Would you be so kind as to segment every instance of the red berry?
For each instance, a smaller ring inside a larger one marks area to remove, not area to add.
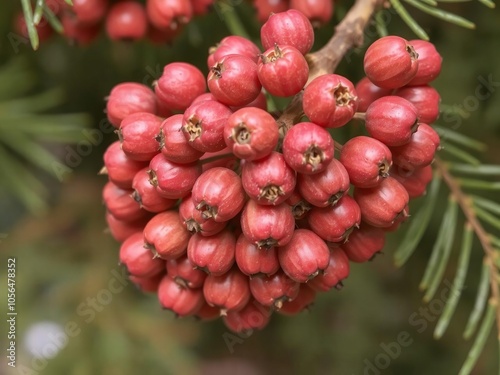
[[[161,281],[165,275],[164,273],[161,273],[151,277],[139,277],[132,275],[129,276],[130,281],[132,281],[139,290],[143,292],[150,293],[157,293],[158,288]]]
[[[159,151],[159,147],[158,143],[155,139],[160,130],[161,120],[160,118],[152,114],[143,112],[137,112],[129,115],[122,120],[118,133],[121,143],[121,147],[125,154],[132,159],[140,161],[150,161]]]
[[[109,232],[115,240],[121,243],[138,231],[142,231],[147,222],[149,221],[150,217],[138,220],[133,222],[120,220],[116,218],[107,210],[105,217]]]
[[[407,191],[409,195],[410,199],[416,198],[425,194],[427,185],[429,184],[433,177],[432,167],[430,165],[420,168],[409,170],[396,165],[391,168],[390,175],[400,182],[404,186]]]
[[[285,201],[293,193],[296,182],[295,171],[288,166],[285,161],[283,155],[277,152],[273,151],[268,157],[258,160],[245,163],[242,170],[242,179],[243,187],[248,195],[259,203],[265,205],[277,205]]]
[[[383,178],[387,177],[389,173],[389,169],[392,164],[392,157],[391,152],[385,144],[373,138],[364,136],[357,136],[346,142],[342,148],[339,160],[344,166],[348,173],[350,181],[355,187],[366,188],[377,186]]]
[[[240,272],[237,267],[233,267],[231,270],[220,276],[208,275],[205,281],[203,289],[203,293],[208,304],[219,308],[221,315],[225,315],[231,311],[237,311],[243,309],[250,299],[251,295],[247,276]]]
[[[314,31],[310,21],[302,12],[292,9],[285,11],[288,7],[282,10],[269,12],[264,16],[267,20],[261,28],[260,33],[262,44],[266,50],[272,48],[276,45],[286,45],[295,47],[303,55],[307,54],[311,49],[314,43]],[[269,3],[272,1],[266,0],[261,2]],[[258,2],[254,5],[257,7]]]
[[[355,200],[346,194],[338,202],[335,206],[331,207],[319,208],[317,207],[312,209],[309,214],[308,219],[309,224],[312,230],[324,240],[331,242],[343,242],[347,241],[350,234],[354,229],[358,227],[361,221],[361,212],[359,207]]]
[[[134,177],[132,184],[133,191],[132,198],[138,203],[141,208],[150,212],[157,213],[168,210],[174,206],[177,201],[174,199],[168,199],[163,197],[158,193],[153,185],[149,181],[148,166],[138,172]]]
[[[286,45],[277,45],[268,49],[261,55],[258,64],[258,77],[264,89],[271,94],[280,97],[287,97],[295,95],[302,90],[308,79],[309,73],[309,69],[308,64],[301,52],[294,47]]]
[[[250,242],[255,244],[260,248],[270,248],[276,246],[284,246],[291,240],[295,226],[295,221],[290,206],[285,203],[274,206],[267,206],[261,205],[253,200],[249,200],[246,205],[242,213],[241,220],[241,228],[245,236]]]
[[[185,254],[189,238],[189,233],[183,225],[177,211],[171,210],[156,214],[146,225],[144,229],[144,236],[145,244],[154,254],[166,260],[175,259]]]
[[[191,234],[199,233],[204,236],[211,236],[216,234],[223,230],[228,222],[217,222],[210,218],[204,218],[201,211],[197,210],[193,202],[191,194],[182,200],[179,206],[179,213],[183,222],[187,229]]]
[[[193,235],[189,241],[187,251],[187,255],[190,261],[196,268],[204,271],[209,274],[216,276],[222,275],[229,271],[235,260],[235,252],[236,238],[230,230],[226,229],[217,234],[209,237],[201,235],[197,233]]]
[[[278,312],[284,315],[295,315],[307,309],[313,305],[316,296],[316,292],[306,283],[300,285],[299,293],[296,298],[291,301],[284,302],[281,308]]]
[[[358,106],[357,111],[361,112],[365,112],[371,103],[380,98],[384,96],[391,95],[393,89],[385,89],[377,86],[370,81],[368,77],[364,77],[356,84],[355,89],[358,96]]]
[[[400,219],[408,217],[408,210],[407,206],[409,201],[409,197],[406,190],[397,180],[392,177],[386,177],[377,187],[366,189],[355,188],[354,193],[354,198],[360,207],[363,221],[375,227],[389,227]]]
[[[418,68],[418,55],[414,49],[407,40],[398,36],[387,36],[379,39],[370,45],[365,54],[364,59],[364,70],[367,77],[377,86],[388,89],[395,89],[404,86],[412,80],[416,75]]]
[[[280,267],[277,254],[277,250],[273,247],[264,249],[256,247],[257,245],[248,240],[244,234],[240,234],[236,243],[235,254],[235,259],[239,269],[245,274],[251,277],[260,274],[271,275],[277,272]]]
[[[113,4],[106,16],[106,31],[111,40],[136,40],[141,39],[146,35],[148,24],[146,13],[144,5],[135,1],[124,1],[114,4]]]
[[[353,117],[357,109],[358,103],[357,94],[352,83],[344,77],[336,74],[325,74],[316,78],[307,85],[304,91],[303,100],[303,105],[304,111],[309,120],[314,123],[323,127],[335,128],[343,126],[349,122]]]
[[[106,13],[108,5],[108,0],[74,0],[73,5],[71,9],[77,17],[82,23],[91,24],[97,23],[102,20]]]
[[[178,110],[183,111],[187,109],[197,97],[206,91],[206,84],[204,75],[198,68],[191,64],[180,62],[175,62],[166,65],[160,78],[156,81],[155,92],[161,102],[168,108],[172,110]]]
[[[254,298],[260,303],[265,306],[269,306],[277,310],[281,308],[284,302],[292,300],[296,298],[299,292],[300,284],[289,278],[282,270],[270,276],[264,276],[264,275],[252,277],[249,283],[251,292]]]
[[[119,129],[122,119],[133,113],[144,112],[155,114],[157,110],[156,97],[153,91],[144,85],[136,83],[127,83],[129,82],[116,85],[111,91],[107,103],[106,108],[107,116],[112,125]]]
[[[176,199],[181,198],[189,194],[193,187],[197,179],[201,174],[201,166],[195,163],[189,164],[176,164],[171,162],[164,157],[163,154],[159,154],[151,160],[148,172],[150,179],[150,183],[155,187],[157,192],[163,197],[170,199]]]
[[[207,80],[210,92],[216,97],[219,102],[229,106],[244,106],[256,99],[260,93],[262,88],[257,72],[257,65],[253,60],[248,57],[240,55],[228,55],[216,61],[215,65],[210,70]]]
[[[104,167],[101,173],[108,175],[109,180],[118,186],[123,189],[131,189],[133,179],[137,173],[148,164],[145,162],[141,162],[131,159],[123,152],[119,141],[116,141],[109,146],[105,152],[103,157],[104,161]]]
[[[343,287],[342,281],[348,277],[350,272],[349,259],[342,249],[338,248],[331,250],[329,262],[328,266],[322,274],[311,280],[308,284],[313,290],[326,292],[330,290],[334,287],[339,290]]]
[[[441,70],[442,58],[432,43],[422,40],[412,40],[408,42],[411,44],[418,55],[418,59],[419,63],[417,72],[415,76],[407,85],[424,85],[436,79]]]
[[[305,218],[312,207],[300,194],[296,189],[292,194],[287,200],[286,203],[291,207],[292,213],[295,219],[296,220],[300,220]]]
[[[245,196],[240,177],[234,171],[221,167],[215,167],[204,172],[197,180],[192,190],[192,196],[195,207],[202,213],[202,217],[206,219],[211,218],[218,222],[224,222],[229,220],[236,216],[241,210],[245,202]]]
[[[188,164],[197,161],[203,154],[203,152],[193,148],[182,132],[183,118],[183,114],[178,114],[166,118],[161,124],[159,133],[155,139],[161,151],[165,158],[172,162],[180,164]]]
[[[91,25],[83,23],[73,14],[68,12],[64,12],[61,17],[61,21],[63,28],[63,34],[68,41],[72,44],[81,45],[85,45],[89,44],[97,38],[100,32],[100,24],[91,24]]]
[[[283,142],[283,155],[288,165],[298,172],[304,174],[311,174],[318,173],[324,170],[334,157],[334,142],[329,133],[323,128],[311,122],[303,122],[295,125],[286,133]]]
[[[265,157],[271,153],[278,143],[279,135],[278,126],[274,118],[267,111],[257,108],[250,107],[240,109],[233,113],[228,119],[224,128],[224,139],[227,145],[236,156],[241,159],[252,160],[256,160]]]
[[[195,289],[196,288],[201,288],[207,275],[201,270],[197,270],[185,254],[179,258],[166,261],[165,263],[166,265],[167,275],[175,281],[179,285],[182,287]]]
[[[198,103],[189,107],[185,112],[183,118],[183,124],[182,129],[186,138],[191,146],[197,150],[204,152],[215,152],[224,149],[226,146],[224,139],[224,128],[227,121],[232,112],[227,106],[216,101],[207,100]]]
[[[290,8],[295,9],[303,13],[311,22],[314,27],[319,27],[329,22],[333,15],[334,8],[333,6],[334,2],[330,0],[290,0]]]
[[[189,22],[192,16],[192,6],[190,0],[146,0],[146,8],[148,17],[153,26],[161,30],[169,29],[176,30]]]
[[[372,259],[377,253],[381,252],[385,244],[385,233],[381,228],[377,228],[364,223],[363,223],[359,229],[355,229],[351,234],[348,241],[343,244],[342,248],[350,261],[358,263],[365,262]]]
[[[278,255],[280,264],[285,274],[293,280],[299,282],[304,283],[314,278],[328,266],[330,254],[328,247],[324,241],[316,234],[312,231],[305,229],[296,229],[288,244],[278,249]]]
[[[232,35],[222,39],[215,47],[210,48],[209,52],[208,63],[208,68],[212,68],[216,63],[224,57],[230,55],[238,55],[245,56],[249,58],[256,63],[258,59],[260,52],[259,48],[255,44],[249,40],[243,37],[239,36]]]
[[[120,262],[125,265],[129,273],[138,277],[151,277],[163,272],[165,267],[164,261],[158,258],[154,258],[150,251],[144,247],[144,239],[142,231],[140,231],[132,235],[125,240],[121,246],[119,254]]]
[[[372,137],[382,142],[388,146],[401,146],[409,142],[412,135],[417,129],[418,125],[418,110],[412,103],[407,100],[397,96],[385,96],[373,102],[366,111],[365,125],[368,132]]]
[[[182,317],[189,316],[196,314],[203,304],[203,294],[201,289],[191,289],[182,287],[166,274],[161,281],[158,287],[158,298],[161,305],[164,309],[170,310],[178,316]]]
[[[193,10],[193,14],[196,15],[202,15],[208,13],[210,7],[214,4],[215,0],[191,0],[191,2]]]
[[[412,170],[427,166],[433,161],[435,153],[439,146],[440,142],[440,138],[437,132],[433,128],[426,124],[420,122],[418,129],[412,136],[409,143],[399,147],[392,147],[391,150],[393,156],[393,160],[395,164],[408,170]]]
[[[132,196],[133,190],[125,190],[120,188],[111,182],[109,182],[104,186],[103,193],[103,200],[107,209],[113,216],[119,220],[129,221],[133,222],[134,221],[140,220],[150,215],[139,206]]]
[[[263,306],[256,301],[251,299],[244,308],[238,311],[230,311],[223,318],[225,325],[232,331],[236,333],[241,333],[252,332],[256,329],[259,330],[264,328],[268,324],[272,312],[270,311],[269,307]]]
[[[211,321],[216,319],[220,317],[220,310],[214,306],[210,306],[204,299],[204,302],[202,306],[195,315],[196,317],[197,318],[203,321]]]
[[[297,184],[298,190],[304,199],[311,204],[318,207],[326,207],[330,205],[335,205],[341,197],[348,193],[350,185],[348,173],[340,161],[333,158],[325,170],[317,174],[309,175],[299,174]]]
[[[441,99],[439,94],[433,87],[425,85],[426,86],[416,86],[404,87],[395,91],[394,95],[399,96],[409,101],[417,108],[419,121],[420,122],[428,124],[432,124],[439,116],[439,106]]]

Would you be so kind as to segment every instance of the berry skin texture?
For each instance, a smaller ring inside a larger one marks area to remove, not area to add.
[[[225,325],[232,331],[236,333],[249,333],[256,329],[259,330],[263,329],[268,323],[272,313],[269,307],[263,306],[256,301],[251,299],[244,308],[239,311],[233,311],[229,312],[223,318]]]
[[[307,202],[316,207],[325,207],[336,204],[342,196],[347,195],[350,185],[349,177],[345,168],[341,162],[333,158],[325,170],[317,174],[309,175],[299,174],[297,184],[298,191]]]
[[[322,274],[311,280],[308,284],[313,290],[320,292],[325,292],[330,290],[334,287],[339,290],[343,287],[342,281],[348,277],[350,272],[349,259],[343,250],[339,248],[331,249],[329,262],[328,266]]]
[[[106,16],[106,32],[110,39],[115,40],[137,40],[141,39],[146,35],[148,24],[145,8],[142,4],[135,1],[125,1],[113,4]]]
[[[150,113],[138,112],[129,115],[122,120],[118,133],[121,143],[121,147],[125,154],[133,160],[142,161],[150,161],[159,151],[159,147],[158,143],[155,139],[160,129],[161,122],[160,118]]]
[[[384,96],[392,95],[393,89],[387,89],[381,88],[377,86],[370,81],[368,77],[364,77],[356,84],[355,89],[358,96],[358,105],[357,112],[365,112],[371,103],[376,100]]]
[[[103,157],[104,161],[104,167],[100,173],[108,175],[109,180],[122,189],[131,189],[134,176],[142,169],[147,166],[147,162],[139,162],[128,157],[123,151],[119,141],[116,141],[110,145],[105,152]]]
[[[311,49],[314,43],[314,31],[310,21],[303,13],[294,9],[277,12],[273,10],[273,13],[268,12],[264,18],[268,20],[262,26],[260,32],[261,40],[263,47],[267,50],[277,45],[285,45],[295,47],[303,55],[307,54]],[[268,0],[259,2],[269,3]],[[256,2],[256,8],[259,1]]]
[[[399,147],[395,147],[391,148],[394,163],[408,170],[412,170],[430,165],[433,160],[440,143],[440,138],[437,132],[433,128],[426,124],[421,123],[418,128],[418,129],[412,136],[409,143]]]
[[[310,287],[305,283],[300,285],[299,293],[295,299],[291,301],[284,302],[279,312],[284,315],[295,315],[307,309],[312,306],[316,297],[316,292]]]
[[[194,267],[214,276],[221,276],[230,270],[234,263],[235,259],[235,248],[236,240],[233,233],[227,229],[217,234],[208,237],[198,234],[194,234],[189,241],[187,251],[187,256]]]
[[[206,91],[206,84],[204,75],[198,68],[191,64],[180,62],[175,62],[166,65],[160,78],[158,79],[154,88],[156,95],[163,105],[172,110],[176,110],[183,111],[188,108],[195,99]]]
[[[195,269],[193,264],[190,261],[186,255],[179,258],[170,260],[165,262],[167,273],[168,276],[173,279],[176,283],[182,287],[187,288],[191,288],[193,289],[202,287],[207,274],[201,270]]]
[[[155,114],[157,110],[156,97],[153,91],[146,86],[138,83],[127,82],[116,85],[111,91],[107,101],[106,108],[107,116],[109,120],[114,127],[119,128],[122,120],[130,114],[140,112],[145,112]]]
[[[348,173],[351,184],[357,187],[364,188],[368,188],[377,186],[381,180],[389,175],[389,170],[392,163],[392,155],[390,149],[383,143],[373,138],[364,136],[357,136],[346,142],[342,148],[339,160],[344,166]]]
[[[377,227],[385,228],[389,227],[400,220],[408,217],[408,208],[409,196],[405,188],[395,179],[389,176],[381,181],[378,187],[366,189],[355,188],[354,193],[354,198],[358,204],[361,210],[362,220],[368,224]]]
[[[421,196],[425,194],[427,185],[430,183],[433,177],[432,167],[429,165],[425,167],[412,170],[408,170],[402,167],[395,165],[391,168],[390,175],[393,177],[404,186],[407,191],[411,200]]]
[[[241,216],[241,228],[245,237],[259,248],[270,248],[276,246],[283,246],[290,242],[294,232],[295,226],[295,221],[290,206],[285,203],[275,206],[268,206],[260,205],[253,200],[249,200],[244,209]]]
[[[190,195],[182,200],[179,206],[179,213],[184,225],[188,231],[192,234],[199,233],[203,236],[211,236],[216,234],[223,230],[226,226],[227,222],[217,222],[210,218],[207,219],[203,218],[202,212],[196,209],[196,208],[191,195]]]
[[[364,57],[364,70],[367,77],[376,85],[382,88],[390,89],[394,89],[402,87],[409,83],[417,74],[419,62],[417,53],[407,40],[398,36],[386,36],[377,40],[368,47]]]
[[[258,77],[257,69],[257,65],[253,60],[248,57],[240,55],[228,55],[217,61],[211,68],[207,79],[209,90],[217,99],[220,103],[230,106],[245,106],[257,98],[261,91],[262,87]]]
[[[320,208],[316,207],[311,210],[308,216],[308,222],[312,230],[325,241],[334,242],[346,242],[352,231],[359,226],[361,219],[361,212],[359,207],[355,200],[348,195],[344,195],[335,206],[331,207]]]
[[[288,166],[282,154],[277,152],[273,151],[268,157],[255,161],[245,163],[242,170],[242,182],[244,190],[249,196],[260,204],[267,205],[277,205],[282,203],[292,195],[296,184],[296,180],[295,171]]]
[[[150,182],[156,189],[156,190],[162,197],[170,199],[178,199],[188,195],[192,189],[196,181],[201,174],[201,166],[195,163],[189,164],[175,164],[166,159],[162,154],[158,154],[150,162],[148,173],[150,178]]]
[[[308,64],[301,52],[294,47],[285,45],[277,45],[265,51],[260,57],[258,64],[258,77],[264,89],[272,95],[280,97],[287,97],[295,95],[302,90],[308,79],[309,71]]]
[[[138,172],[134,177],[132,184],[134,191],[131,195],[134,200],[138,203],[140,207],[149,212],[158,213],[172,208],[177,202],[175,199],[170,199],[164,198],[158,193],[153,185],[149,182],[148,167],[146,167]]]
[[[149,20],[154,27],[161,30],[176,30],[189,22],[192,16],[192,8],[190,0],[146,0],[146,9]]]
[[[202,151],[197,150],[192,147],[187,139],[182,132],[183,118],[183,114],[177,114],[167,118],[161,123],[160,130],[155,139],[161,152],[165,158],[172,162],[180,164],[188,164],[199,160],[203,153]]]
[[[277,145],[279,137],[278,125],[273,117],[267,111],[253,107],[239,109],[228,118],[224,128],[224,139],[227,145],[238,158],[251,161],[260,159],[269,155]]]
[[[418,110],[412,103],[407,100],[397,96],[385,96],[373,102],[366,111],[365,125],[368,132],[372,137],[391,147],[397,146],[401,146],[409,142],[413,133],[417,130],[418,124]]]
[[[281,270],[271,276],[260,276],[252,277],[249,282],[251,293],[256,300],[263,305],[271,307],[277,310],[281,308],[284,302],[292,300],[296,298],[299,292],[300,284],[291,279]]]
[[[119,220],[130,221],[135,221],[140,220],[148,216],[148,212],[142,209],[132,197],[132,191],[121,189],[111,182],[109,182],[104,186],[103,193],[103,200],[108,211]]]
[[[303,13],[310,21],[314,27],[319,27],[329,22],[333,15],[334,8],[333,7],[333,1],[325,0],[290,0],[290,8],[295,9]]]
[[[306,229],[296,229],[289,243],[283,247],[279,248],[278,255],[280,264],[285,274],[293,280],[302,283],[304,283],[314,278],[328,266],[330,255],[330,251],[324,241],[314,232]]]
[[[202,290],[200,289],[184,288],[180,286],[171,278],[167,275],[165,275],[159,284],[157,293],[160,304],[165,309],[170,310],[178,316],[182,317],[195,315],[204,303]]]
[[[253,62],[257,63],[260,52],[259,48],[255,44],[249,40],[243,37],[239,36],[232,35],[222,39],[220,43],[215,47],[210,48],[209,52],[210,54],[208,58],[208,69],[212,68],[216,63],[216,62],[229,55],[238,55],[245,56],[251,59]]]
[[[189,233],[183,225],[177,211],[169,210],[156,215],[148,222],[144,228],[144,236],[145,246],[151,250],[155,256],[167,260],[176,259],[184,254],[188,244],[189,237]]]
[[[440,114],[439,106],[441,99],[439,93],[431,86],[423,85],[425,86],[414,86],[404,87],[395,91],[394,94],[403,98],[409,101],[417,108],[419,121],[423,123],[430,124],[436,121]]]
[[[150,251],[144,247],[143,231],[137,232],[124,241],[120,248],[119,255],[120,263],[124,264],[130,274],[139,277],[152,277],[164,271],[165,263],[164,261],[158,258],[154,258]]]
[[[432,43],[422,40],[411,40],[410,43],[418,54],[418,59],[419,63],[417,72],[415,76],[407,85],[411,86],[428,84],[439,76],[441,70],[442,58]]]
[[[334,142],[329,133],[323,128],[311,122],[303,122],[295,125],[286,133],[283,142],[283,155],[288,165],[299,173],[306,174],[311,174],[318,173],[324,170],[334,157]]]
[[[217,222],[224,222],[229,220],[236,216],[244,206],[246,197],[242,185],[240,177],[232,170],[222,167],[215,167],[204,172],[197,180],[192,189],[192,198],[196,209],[201,212],[203,219],[212,219]]]
[[[349,237],[349,241],[342,244],[342,248],[350,261],[358,263],[369,261],[378,253],[382,250],[385,244],[385,233],[381,228],[377,228],[364,223],[363,223],[360,228],[353,231]]]
[[[280,267],[276,248],[272,247],[266,249],[258,248],[257,245],[248,240],[244,234],[241,234],[238,238],[235,249],[235,259],[239,269],[245,274],[251,277],[261,274],[267,275],[271,275],[277,272]]]
[[[239,271],[237,267],[233,267],[231,270],[220,276],[208,275],[203,286],[203,293],[208,304],[212,306],[217,306],[220,310],[220,315],[224,316],[231,311],[237,311],[243,309],[250,299],[251,295],[249,286],[248,277]]]
[[[224,140],[224,128],[226,123],[232,112],[227,106],[216,101],[207,100],[209,101],[202,101],[189,107],[185,112],[183,116],[183,123],[182,130],[190,145],[197,150],[203,152],[216,152],[225,148],[226,144]]]
[[[353,118],[358,106],[358,100],[356,91],[353,84],[346,78],[342,76],[334,74],[325,74],[316,78],[304,89],[303,102],[304,111],[309,120],[314,123],[323,127],[334,128],[342,127]]]

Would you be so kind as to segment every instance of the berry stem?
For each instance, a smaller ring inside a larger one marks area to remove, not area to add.
[[[436,156],[434,164],[436,168],[441,174],[451,193],[455,198],[470,225],[478,238],[485,253],[485,261],[490,270],[490,279],[492,299],[491,304],[495,306],[496,312],[497,330],[500,339],[500,291],[499,284],[500,276],[497,268],[495,264],[498,257],[492,245],[491,239],[476,216],[471,198],[467,194],[463,192],[459,183],[455,177],[450,174],[447,164]]]
[[[306,55],[310,70],[308,81],[306,85],[319,76],[325,74],[333,73],[336,68],[346,53],[353,47],[359,47],[363,45],[364,30],[376,10],[383,5],[384,0],[357,0],[351,8],[341,22],[337,26],[333,35],[324,47],[313,53]],[[284,134],[291,127],[300,120],[303,115],[302,98],[302,91],[292,99],[292,100],[281,116],[277,120]]]

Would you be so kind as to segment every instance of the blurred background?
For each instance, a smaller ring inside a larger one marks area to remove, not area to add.
[[[434,241],[440,218],[437,214],[416,253],[402,269],[395,268],[392,256],[403,234],[397,232],[391,236],[383,254],[370,263],[353,265],[343,290],[319,295],[312,310],[290,318],[275,313],[268,327],[245,338],[231,334],[220,321],[203,323],[190,319],[176,319],[172,313],[161,310],[155,296],[143,294],[124,278],[118,262],[119,244],[107,233],[101,191],[106,179],[98,175],[104,150],[115,138],[115,134],[105,134],[103,139],[70,167],[60,170],[64,181],[50,176],[37,166],[27,170],[46,187],[37,192],[35,183],[17,178],[26,170],[25,158],[14,167],[0,154],[0,247],[2,284],[6,279],[6,257],[17,257],[17,368],[9,370],[5,354],[6,332],[2,327],[0,374],[121,374],[249,374],[456,374],[467,354],[472,342],[462,340],[462,332],[474,302],[483,253],[475,242],[462,299],[448,331],[440,341],[432,338],[435,321],[443,306],[440,292],[430,305],[424,304],[418,287]],[[97,129],[104,118],[105,98],[113,86],[126,80],[150,84],[160,75],[164,65],[173,61],[188,61],[206,72],[207,49],[229,33],[219,11],[194,19],[170,45],[156,45],[146,41],[135,43],[113,43],[103,35],[87,47],[72,46],[62,37],[51,38],[35,53],[27,42],[10,38],[14,17],[20,10],[20,2],[10,0],[0,6],[0,67],[0,99],[15,98],[17,94],[36,95],[52,92],[33,101],[15,102],[20,112],[28,114],[45,108],[43,100],[57,103],[43,113],[53,116],[67,114],[56,120],[72,128],[71,145],[66,145],[64,136],[41,138],[45,147],[64,160],[85,136],[85,129]],[[472,1],[444,6],[476,23],[476,30],[466,30],[415,11],[411,12],[428,33],[443,57],[443,70],[434,85],[441,93],[443,109],[459,114],[451,122],[437,121],[444,126],[450,126],[487,144],[489,149],[479,157],[488,164],[500,164],[500,86],[473,110],[463,110],[479,83],[478,77],[500,81],[500,13]],[[364,48],[351,54],[350,62],[344,61],[337,71],[355,82],[362,77],[362,57],[367,44],[375,38],[367,35]],[[498,360],[493,332],[473,374],[495,373]],[[259,30],[251,5],[237,1],[236,9],[251,36],[258,42]],[[330,24],[317,32],[316,48],[323,45],[351,3],[341,2]],[[411,39],[416,38],[398,17],[393,16],[388,25],[389,32]],[[0,107],[0,136],[23,124],[8,121],[9,106]],[[113,278],[121,281],[124,288],[103,303],[102,292]],[[384,354],[402,335],[405,345],[391,357]],[[450,270],[454,268],[460,243],[454,243]],[[36,215],[27,209],[20,194],[39,210]],[[27,116],[25,125],[37,129],[36,118]],[[445,209],[445,191],[437,209],[436,214]],[[445,278],[451,282],[455,272],[449,271]],[[416,199],[411,210],[417,210],[420,202]],[[2,307],[6,299],[2,285]]]

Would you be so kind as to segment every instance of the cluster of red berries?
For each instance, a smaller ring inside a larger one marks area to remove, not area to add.
[[[73,6],[69,6],[64,0],[46,0],[47,7],[60,18],[63,28],[65,37],[77,44],[84,45],[90,43],[99,35],[100,31],[104,28],[109,38],[115,40],[135,41],[146,37],[155,43],[168,43],[182,31],[183,26],[189,22],[193,16],[205,14],[213,4],[215,0],[146,0],[145,4],[137,0],[73,0]],[[38,32],[40,41],[44,41],[52,35],[53,31],[47,20],[43,19],[36,27]],[[21,12],[16,19],[15,28],[17,32],[26,37],[28,36],[26,25],[23,14]]]
[[[334,10],[334,0],[253,0],[253,4],[257,12],[257,17],[259,21],[263,23],[267,21],[270,14],[283,12],[292,9],[298,10],[306,16],[311,22],[313,26],[318,27],[327,23],[331,20]]]
[[[423,194],[432,174],[430,166],[440,138],[430,125],[438,116],[439,94],[427,84],[439,74],[442,59],[430,43],[391,36],[380,39],[367,48],[364,64],[366,76],[356,87],[346,78],[335,74],[321,75],[307,84],[309,69],[305,57],[314,43],[313,27],[307,17],[295,10],[272,14],[261,29],[262,54],[251,41],[235,36],[226,37],[210,53],[207,79],[195,66],[185,63],[169,63],[152,89],[138,83],[122,83],[113,88],[107,102],[107,116],[120,137],[104,154],[105,171],[109,178],[103,193],[109,228],[114,237],[121,242],[120,260],[128,269],[131,279],[145,290],[157,293],[161,305],[179,315],[211,319],[222,315],[227,327],[236,332],[263,328],[274,310],[284,314],[297,314],[314,301],[316,293],[340,287],[349,273],[349,261],[362,262],[369,260],[384,247],[386,231],[395,230],[408,215],[409,198]],[[289,97],[303,90],[303,110],[309,120],[284,127],[267,109],[263,89],[274,96]],[[364,111],[367,135],[354,137],[342,146],[336,145],[329,131],[347,124],[358,111]],[[336,148],[341,150],[339,158],[334,158]]]

